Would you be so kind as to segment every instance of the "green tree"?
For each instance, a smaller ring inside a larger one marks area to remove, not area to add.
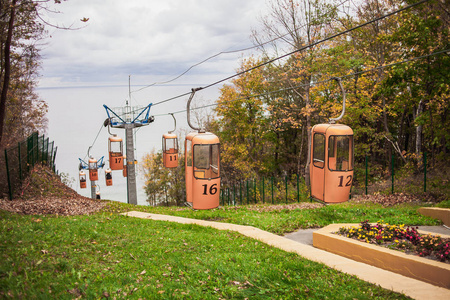
[[[178,167],[169,169],[163,166],[162,151],[155,152],[154,150],[149,153],[145,154],[142,160],[143,161],[141,167],[144,173],[145,183],[144,189],[147,196],[147,201],[151,206],[164,205],[172,205],[181,206],[185,202],[186,196],[185,198],[184,161],[184,156],[180,155],[179,158]]]
[[[271,3],[268,15],[262,18],[263,28],[260,33],[255,31],[253,35],[256,42],[260,44],[261,37],[268,39],[277,39],[281,44],[274,46],[277,54],[280,47],[289,51],[302,50],[289,59],[283,66],[279,66],[278,81],[291,88],[290,92],[274,99],[272,107],[279,115],[273,119],[280,123],[285,123],[281,126],[276,125],[277,128],[286,128],[282,131],[277,130],[277,137],[284,141],[282,148],[292,152],[285,153],[286,162],[294,162],[292,166],[284,165],[286,173],[299,173],[301,161],[306,161],[304,171],[308,183],[309,181],[309,167],[308,163],[310,134],[314,115],[313,104],[310,97],[310,90],[315,76],[314,71],[318,69],[315,63],[318,52],[322,46],[304,47],[313,44],[323,38],[326,33],[331,29],[330,25],[336,17],[336,6],[328,1],[318,0],[297,1],[293,0],[276,0]],[[297,131],[302,128],[301,134]],[[266,50],[265,54],[270,52]]]
[[[56,13],[50,6],[60,4],[63,0],[0,0],[0,147],[5,147],[23,138],[31,132],[38,130],[45,130],[47,123],[45,116],[47,109],[45,102],[39,98],[35,90],[40,63],[39,44],[47,35],[44,25],[51,26],[61,29],[69,28],[53,25],[44,18],[41,13]],[[83,18],[81,22],[86,22],[88,18]]]
[[[33,90],[36,78],[39,58],[38,49],[35,42],[44,36],[44,26],[38,22],[38,9],[45,1],[5,0],[0,2],[0,44],[1,52],[0,59],[1,63],[0,72],[0,144],[7,145],[15,139],[20,138],[36,128],[46,125],[44,116],[46,108],[43,102],[39,101]],[[5,134],[9,137],[7,142],[2,140]]]
[[[229,181],[241,180],[253,177],[260,172],[267,172],[273,163],[273,150],[270,142],[272,133],[268,130],[265,105],[264,104],[263,97],[257,96],[265,92],[265,88],[263,72],[263,68],[257,68],[238,77],[232,80],[232,84],[223,86],[221,92],[215,112],[218,117],[212,124],[212,130],[218,134],[221,142],[221,163],[225,182]],[[251,58],[242,62],[240,71],[246,70],[261,63]]]
[[[391,107],[393,112],[399,115],[397,133],[402,149],[407,152],[415,153],[416,157],[421,160],[423,149],[436,153],[448,153],[450,146],[450,135],[448,131],[450,123],[448,116],[449,112],[450,86],[450,58],[443,50],[448,50],[450,45],[449,38],[449,27],[450,15],[443,2],[439,1],[428,1],[426,5],[420,5],[402,13],[398,18],[399,28],[389,37],[388,42],[402,44],[401,59],[413,61],[393,67],[379,91],[390,98],[392,103]],[[424,57],[421,59],[414,59],[418,57]],[[429,55],[441,52],[440,54]]]

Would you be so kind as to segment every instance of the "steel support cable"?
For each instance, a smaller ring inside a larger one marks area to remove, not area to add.
[[[181,77],[187,73],[192,69],[197,66],[202,64],[211,59],[223,54],[228,54],[241,52],[253,49],[259,47],[260,47],[273,42],[279,39],[281,39],[291,34],[291,32],[288,32],[288,33],[257,45],[241,49],[235,50],[226,51],[222,51],[203,60],[191,66],[185,71],[179,75],[172,79],[165,81],[159,82],[155,82],[138,89],[130,92],[133,93],[138,92],[144,89],[154,86],[158,84],[164,84],[172,82]],[[350,0],[343,0],[341,3],[336,6],[336,8],[339,7],[345,3],[349,1]],[[301,25],[298,29],[294,30],[295,32],[305,27],[308,24]],[[326,11],[325,14],[329,12],[331,11]]]
[[[208,88],[231,79],[272,63],[281,59],[285,58],[294,54],[315,46],[340,36],[346,34],[355,30],[393,15],[426,2],[429,0],[422,0],[418,2],[397,10],[364,23],[359,25],[343,31],[332,35],[328,37],[313,43],[300,48],[296,50],[275,58],[269,60],[263,63],[232,75],[220,80],[202,87],[197,88],[197,91]],[[154,103],[153,106],[160,104],[182,97],[192,94],[189,92],[183,94],[176,96]]]
[[[420,56],[397,62],[385,65],[372,68],[372,69],[356,72],[346,75],[339,77],[333,76],[335,77],[313,83],[312,85],[317,85],[326,83],[331,81],[335,78],[346,79],[354,76],[372,72],[377,70],[386,68],[394,66],[425,58],[444,53],[450,52],[450,49],[445,49],[425,55]],[[228,103],[241,100],[258,97],[265,96],[276,93],[292,90],[303,87],[307,87],[307,84],[302,84],[291,87],[279,89],[277,90],[249,96],[247,96],[222,102],[223,103]],[[220,105],[217,103],[202,106],[201,107],[191,108],[191,110],[195,110],[210,107]],[[155,115],[153,116],[163,116],[171,114],[176,114],[186,112],[186,110],[181,110],[179,111]]]
[[[96,141],[98,138],[103,127],[104,127],[103,122],[93,142],[89,148],[91,148],[95,145]],[[86,157],[85,155],[84,159],[85,161],[87,156],[88,156],[86,153]]]

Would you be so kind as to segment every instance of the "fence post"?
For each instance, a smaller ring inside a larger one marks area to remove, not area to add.
[[[12,200],[12,189],[11,185],[10,174],[9,170],[7,154],[7,150],[5,148],[5,160],[6,166],[7,178],[9,193],[9,199]]]
[[[271,180],[271,188],[272,200],[272,204],[274,204],[274,178],[272,175]]]
[[[247,180],[246,183],[246,191],[247,205],[249,204],[249,180]]]
[[[21,146],[19,141],[18,143],[18,156],[19,172],[19,178],[22,183],[22,170],[21,153]]]
[[[427,172],[427,154],[428,153],[424,152],[424,191],[426,194],[426,188]]]
[[[58,147],[55,147],[55,149],[53,155],[53,163],[52,167],[54,172],[56,171],[56,165],[55,160],[56,162],[56,156]]]
[[[239,186],[239,195],[240,203],[242,206],[242,182],[240,179]]]
[[[257,202],[256,191],[256,187],[257,181],[255,177],[254,182],[254,202],[256,205]]]
[[[262,181],[262,202],[264,205],[265,201],[265,181],[263,176]]]
[[[365,159],[365,194],[368,195],[368,157],[366,154]]]
[[[288,185],[287,174],[285,177],[285,182],[286,194],[285,199],[287,205],[288,202]]]
[[[391,170],[392,180],[392,187],[391,192],[393,195],[394,191],[394,154],[392,154]]]
[[[233,197],[233,201],[235,206],[236,206],[236,191],[235,182],[233,185],[233,195],[234,193]]]

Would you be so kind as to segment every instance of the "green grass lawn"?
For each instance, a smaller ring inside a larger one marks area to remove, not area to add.
[[[1,212],[1,239],[0,288],[3,298],[73,299],[79,297],[93,299],[105,297],[115,298],[161,298],[174,299],[191,298],[195,299],[270,298],[315,298],[319,299],[332,298],[402,298],[398,295],[316,263],[305,260],[296,254],[287,253],[235,233],[197,226],[138,219],[104,213],[87,216],[64,217],[44,216],[22,216]]]
[[[105,298],[118,299],[266,299],[401,299],[406,297],[360,280],[320,264],[306,260],[296,254],[288,253],[236,233],[198,226],[126,217],[117,213],[122,211],[137,210],[255,226],[276,233],[288,232],[300,228],[323,226],[332,223],[358,223],[366,219],[374,222],[381,219],[392,224],[423,225],[432,225],[440,223],[416,213],[416,207],[408,206],[389,208],[373,205],[342,204],[307,210],[254,211],[244,207],[230,207],[209,211],[195,211],[177,208],[152,208],[111,202],[103,212],[87,216],[26,216],[0,211],[1,250],[0,273],[0,298],[47,299]]]
[[[296,209],[292,210],[282,209],[270,211],[263,209],[269,205],[247,206],[227,206],[212,210],[194,211],[188,208],[172,207],[160,207],[138,206],[130,205],[113,201],[107,210],[111,212],[123,212],[133,210],[207,220],[244,225],[250,225],[275,234],[283,234],[295,231],[301,228],[312,228],[323,227],[329,224],[336,223],[359,223],[366,220],[372,222],[383,221],[390,224],[404,224],[409,226],[424,225],[438,225],[442,224],[439,220],[433,219],[422,215],[417,212],[419,206],[407,204],[398,205],[393,207],[384,207],[379,204],[364,203],[366,204],[345,203],[323,206],[316,209]]]

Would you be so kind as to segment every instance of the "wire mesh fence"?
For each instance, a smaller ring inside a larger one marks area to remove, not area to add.
[[[0,195],[4,198],[12,199],[16,192],[35,164],[40,163],[49,166],[55,173],[55,161],[57,150],[54,141],[50,142],[49,138],[43,135],[39,136],[38,132],[35,132],[26,139],[20,142],[15,146],[6,149],[0,152]]]

